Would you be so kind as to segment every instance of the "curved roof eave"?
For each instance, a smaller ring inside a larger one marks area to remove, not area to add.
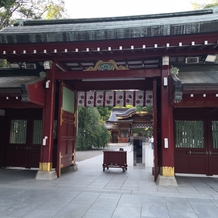
[[[136,111],[136,109],[135,108],[132,108],[128,109],[125,111],[121,113],[116,113],[116,116],[122,117],[126,117],[130,116],[130,115],[135,113]]]

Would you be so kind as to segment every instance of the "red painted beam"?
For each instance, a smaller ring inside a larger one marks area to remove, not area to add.
[[[194,96],[192,97],[189,95],[183,95],[183,100],[181,102],[177,103],[172,103],[173,107],[218,107],[218,97],[216,97],[216,94],[207,94],[204,98],[202,94],[194,94]]]
[[[73,87],[76,91],[80,91],[99,90],[122,90],[131,89],[148,90],[152,90],[152,80],[150,79],[146,79],[144,80],[134,81],[128,80],[130,81],[110,81],[92,82],[84,82],[81,80],[68,80],[67,83]]]
[[[210,54],[217,54],[217,48],[212,48],[212,46],[206,46],[200,50],[200,46],[193,46],[189,45],[191,46],[178,47],[164,48],[166,47],[157,48],[143,49],[133,51],[127,50],[111,52],[106,51],[98,52],[94,51],[89,53],[84,51],[76,53],[75,52],[59,53],[54,53],[50,52],[45,54],[41,51],[39,51],[35,54],[28,53],[24,55],[17,51],[17,54],[7,53],[6,55],[2,55],[2,51],[0,51],[0,58],[6,59],[10,62],[26,62],[28,58],[28,62],[38,62],[47,60],[51,60],[57,63],[67,62],[78,61],[87,61],[100,60],[107,61],[111,59],[115,60],[118,59],[149,58],[158,58],[164,56],[188,56]]]
[[[156,77],[160,76],[160,69],[139,69],[135,70],[124,70],[104,71],[78,71],[64,72],[60,72],[60,71],[55,73],[55,78],[58,79],[64,80],[81,79],[100,79],[119,78],[141,78]]]
[[[7,108],[39,108],[43,107],[41,105],[30,102],[22,102],[20,98],[19,99],[18,101],[15,97],[11,98],[9,96],[9,100],[5,100],[7,99],[4,97],[0,97],[0,101],[1,107],[2,109]]]
[[[198,85],[194,86],[194,85],[191,87],[184,87],[183,94],[188,94],[186,95],[195,94],[218,94],[218,86],[206,86],[208,85],[202,86],[196,86]]]
[[[107,40],[101,41],[71,42],[47,43],[25,44],[25,48],[23,44],[2,44],[0,50],[0,58],[6,58],[10,61],[27,61],[37,61],[48,60],[59,61],[63,60],[68,61],[72,60],[72,56],[76,60],[84,59],[86,57],[93,60],[93,58],[96,60],[102,59],[119,58],[144,57],[157,57],[165,55],[194,55],[208,53],[209,50],[211,54],[217,54],[217,43],[218,33],[211,33],[209,34],[201,34],[177,36],[173,36],[155,37],[147,38],[145,43],[145,38],[141,39]],[[123,50],[119,50],[119,46],[123,46]],[[90,48],[88,53],[85,48]],[[209,44],[204,45],[205,40]],[[196,42],[194,46],[192,46],[192,42]],[[169,43],[169,47],[165,47],[167,43]],[[134,46],[134,50],[131,50],[131,46]],[[108,51],[108,47],[111,47],[111,51]],[[142,49],[144,44],[147,48]],[[181,41],[182,46],[178,46]],[[153,47],[156,43],[157,48]],[[100,47],[100,51],[96,50]],[[78,48],[78,52],[74,51]],[[33,53],[35,49],[37,53]]]
[[[212,116],[217,119],[218,115],[218,108],[216,107],[213,108],[209,107],[204,107],[200,108],[200,107],[197,109],[193,107],[187,107],[183,108],[175,108],[174,111],[174,120],[188,119],[195,120],[196,118],[199,119],[205,119],[205,117]]]

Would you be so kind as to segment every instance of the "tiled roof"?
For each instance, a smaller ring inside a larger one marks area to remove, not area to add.
[[[124,117],[132,113],[135,113],[135,108],[129,108],[131,109],[125,108],[113,108],[112,112],[111,110],[110,119],[109,117],[108,122],[116,122],[118,121],[117,116],[122,117]],[[128,119],[127,121],[123,120],[119,120],[119,122],[126,122],[133,121],[133,119]]]
[[[15,43],[32,43],[55,42],[65,42],[88,41],[100,40],[123,39],[138,38],[180,35],[202,33],[209,33],[218,31],[218,15],[213,9],[204,10],[185,12],[181,12],[165,14],[148,15],[138,16],[132,16],[109,18],[63,20],[39,21],[41,20],[29,21],[21,21],[17,22],[17,26],[4,28],[0,33],[0,44]]]
[[[193,93],[193,91],[199,91],[204,92],[216,90],[218,89],[218,65],[216,64],[214,65],[208,66],[202,65],[182,66],[177,66],[178,69],[179,67],[179,74],[178,76],[174,75],[171,77],[173,81],[174,85],[173,101],[176,103],[180,102],[182,100],[183,92],[185,91]]]
[[[0,89],[7,88],[20,88],[22,84],[31,84],[39,81],[43,79],[38,76],[12,76],[8,77],[4,76],[6,77],[0,77]]]
[[[208,85],[206,86],[214,85],[218,86],[218,65],[205,66],[205,65],[197,65],[195,66],[178,66],[179,70],[179,74],[178,76],[181,81],[183,86],[193,86]]]

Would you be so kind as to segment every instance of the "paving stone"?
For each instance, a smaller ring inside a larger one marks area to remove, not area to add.
[[[131,146],[122,145],[127,152],[128,168],[127,172],[123,173],[120,169],[111,169],[107,172],[102,171],[103,154],[94,156],[78,163],[79,170],[74,172],[63,173],[61,178],[49,181],[40,181],[34,180],[37,170],[26,170],[22,169],[18,170],[0,169],[0,218],[36,218],[41,217],[52,218],[119,218],[123,217],[146,218],[204,218],[208,217],[217,218],[218,208],[217,177],[192,177],[185,175],[177,175],[178,187],[169,186],[165,187],[156,185],[151,172],[151,166],[141,167],[137,167],[133,166],[133,155]],[[117,149],[121,146],[119,144],[112,149]]]

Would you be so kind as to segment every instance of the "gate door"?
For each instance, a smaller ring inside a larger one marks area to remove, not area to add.
[[[208,123],[208,130],[212,130],[207,134],[209,135],[208,140],[209,150],[208,148],[209,164],[209,175],[214,175],[214,174],[218,175],[218,120],[209,120]]]
[[[175,144],[176,148],[175,149],[175,173],[181,173],[202,174],[211,175],[218,174],[218,121],[214,121],[206,119],[204,120],[193,120],[175,120],[175,132],[176,130],[175,138],[176,136]]]
[[[76,118],[75,105],[75,94],[73,90],[69,87],[62,83],[60,83],[59,110],[58,134],[58,147],[57,168],[57,174],[59,178],[61,174],[61,168],[62,168],[73,165],[75,162],[75,150],[76,128],[76,121],[75,116]]]
[[[6,158],[6,166],[21,167],[31,168],[32,167],[37,167],[39,166],[40,154],[41,138],[42,120],[35,120],[31,118],[32,119],[11,119],[10,121],[9,142],[6,148],[7,153]]]

